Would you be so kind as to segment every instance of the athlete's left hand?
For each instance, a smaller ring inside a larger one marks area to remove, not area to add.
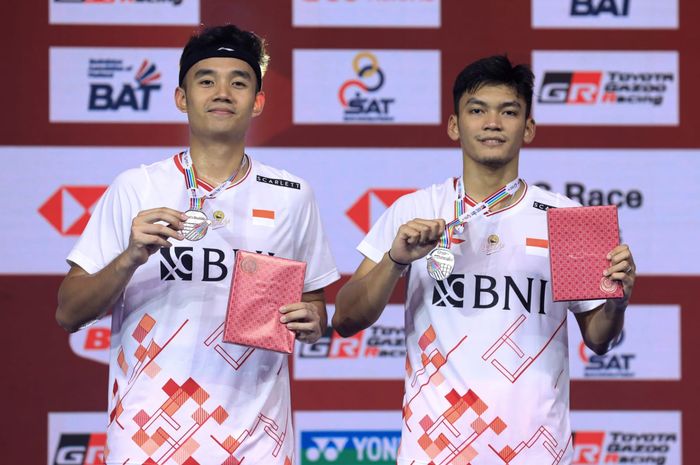
[[[321,319],[317,308],[313,302],[300,302],[286,305],[280,308],[281,315],[280,320],[287,328],[295,333],[297,339],[302,342],[309,343],[314,343],[321,337],[323,329],[321,326]]]
[[[623,286],[624,296],[624,300],[628,301],[631,295],[636,277],[636,268],[632,254],[629,248],[625,243],[616,247],[607,255],[607,259],[611,261],[610,266],[602,274],[612,280],[621,282]]]

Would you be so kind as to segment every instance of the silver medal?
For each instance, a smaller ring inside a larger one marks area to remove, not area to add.
[[[446,279],[447,277],[451,275],[454,268],[455,260],[453,253],[449,249],[442,247],[437,247],[430,252],[426,257],[428,274],[434,279],[438,281]]]
[[[205,213],[200,210],[189,210],[184,213],[188,217],[183,226],[183,234],[185,238],[191,241],[197,241],[201,239],[206,235],[210,222]]]

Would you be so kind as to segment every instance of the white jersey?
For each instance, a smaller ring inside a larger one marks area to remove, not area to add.
[[[235,250],[242,249],[307,262],[304,292],[320,289],[339,278],[322,227],[313,193],[305,180],[252,160],[245,177],[204,204],[204,211],[224,218],[225,226],[208,232],[199,242],[171,240],[173,247],[161,249],[138,268],[113,310],[109,375],[109,421],[105,459],[107,464],[160,464],[164,465],[238,463],[287,465],[294,461],[287,356],[279,353],[221,342]],[[178,156],[120,174],[99,202],[80,240],[67,258],[92,274],[102,269],[128,246],[132,220],[139,211],[165,206],[184,212],[189,206],[184,174]],[[198,180],[205,193],[213,188]]]
[[[451,249],[456,258],[453,274],[441,282],[428,276],[425,258],[415,261],[409,271],[405,318],[407,354],[402,434],[398,463],[402,465],[416,464],[529,465],[569,464],[572,456],[571,432],[569,422],[569,379],[566,307],[575,312],[589,311],[603,301],[556,303],[552,301],[547,242],[546,208],[578,205],[565,197],[525,184],[525,191],[518,202],[504,209],[473,220],[453,242]],[[399,226],[413,218],[454,220],[455,180],[450,178],[446,182],[402,197],[384,213],[357,249],[377,263],[391,246]]]

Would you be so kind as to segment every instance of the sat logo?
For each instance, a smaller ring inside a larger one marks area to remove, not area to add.
[[[69,338],[69,343],[72,350],[79,357],[109,365],[110,347],[111,321],[111,316],[106,316],[89,326],[81,330],[71,334]]]
[[[585,368],[584,367],[585,376],[590,377],[602,376],[605,377],[633,377],[634,373],[632,370],[632,362],[637,356],[631,353],[624,353],[615,349],[620,347],[624,340],[624,330],[615,342],[614,341],[610,351],[604,355],[590,355],[583,342],[580,343],[579,350],[579,358],[583,361]]]

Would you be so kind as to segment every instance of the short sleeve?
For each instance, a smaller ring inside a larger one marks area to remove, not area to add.
[[[307,183],[303,185],[303,197],[298,217],[299,225],[297,238],[296,259],[306,262],[307,266],[303,292],[308,292],[320,289],[336,281],[340,278],[323,229],[320,214],[313,192]]]
[[[148,184],[144,178],[145,174],[142,169],[134,169],[120,174],[99,200],[85,229],[67,258],[68,262],[79,266],[91,274],[98,272],[106,266],[127,248],[129,239],[132,220],[140,210],[140,202],[137,193],[136,186],[141,186],[144,190]]]

